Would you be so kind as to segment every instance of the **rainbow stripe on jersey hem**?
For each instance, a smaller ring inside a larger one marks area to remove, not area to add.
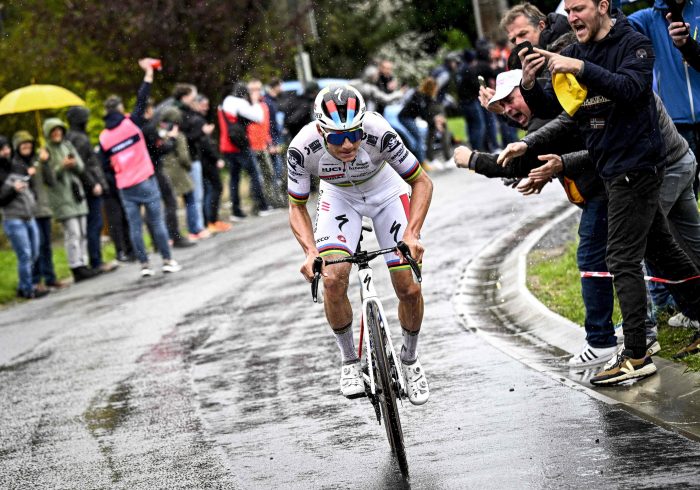
[[[302,205],[307,203],[309,196],[309,194],[296,194],[290,191],[288,191],[288,197],[291,202],[295,204],[299,204]]]

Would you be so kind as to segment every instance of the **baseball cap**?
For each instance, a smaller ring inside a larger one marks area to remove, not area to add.
[[[489,105],[499,101],[507,97],[513,90],[515,88],[519,86],[522,78],[522,69],[516,69],[500,73],[497,77],[496,82],[496,90],[494,96],[489,100]]]

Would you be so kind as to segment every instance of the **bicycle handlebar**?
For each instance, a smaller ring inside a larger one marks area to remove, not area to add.
[[[363,251],[350,256],[325,262],[326,265],[331,265],[341,263],[367,264],[372,260],[380,255],[398,251],[402,254],[407,261],[411,269],[415,282],[422,283],[422,277],[420,269],[416,260],[411,256],[409,247],[405,242],[401,241],[394,247],[367,252]],[[318,287],[324,260],[320,257],[315,257],[312,268],[314,275],[311,285],[311,290],[313,301],[318,304]]]

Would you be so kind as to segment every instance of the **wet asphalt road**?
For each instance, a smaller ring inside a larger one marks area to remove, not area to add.
[[[564,199],[557,187],[527,200],[496,182],[455,170],[435,176],[436,192],[425,230],[424,290],[427,313],[418,349],[431,385],[431,400],[423,407],[404,406],[401,410],[411,478],[403,481],[367,400],[348,401],[338,394],[338,352],[320,306],[314,305],[298,271],[302,257],[282,214],[246,222],[228,233],[177,255],[186,269],[175,275],[141,280],[133,265],[41,300],[0,311],[0,488],[409,488],[579,488],[586,487],[687,488],[700,486],[700,445],[573,390],[511,359],[462,327],[452,308],[454,286],[468,260],[504,230],[515,228],[524,217],[545,212]],[[400,338],[388,274],[380,260],[374,272],[398,346]]]

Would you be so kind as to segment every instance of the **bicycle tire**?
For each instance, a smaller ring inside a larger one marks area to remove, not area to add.
[[[398,389],[392,377],[391,366],[386,346],[386,339],[383,328],[379,328],[379,324],[382,320],[376,303],[370,303],[368,310],[367,323],[373,346],[374,359],[376,364],[376,370],[379,375],[377,381],[380,388],[378,395],[383,424],[386,430],[388,441],[399,465],[400,470],[404,477],[408,477],[408,466],[400,418],[396,401],[398,396]],[[401,372],[396,372],[394,376],[400,376]]]

